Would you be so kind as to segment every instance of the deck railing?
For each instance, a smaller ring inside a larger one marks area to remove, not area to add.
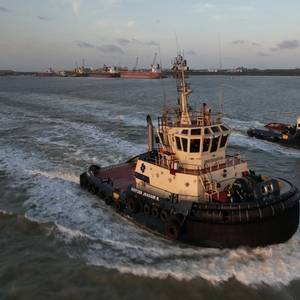
[[[179,161],[166,159],[166,157],[158,154],[156,155],[146,154],[139,158],[149,162],[167,169],[173,171],[180,173],[195,175],[201,175],[205,174],[210,173],[217,170],[238,165],[245,162],[241,157],[240,154],[231,155],[227,155],[224,159],[213,160],[207,161],[204,167],[199,166],[194,164],[180,163]]]
[[[205,126],[218,125],[222,123],[221,116],[222,118],[222,114],[219,113],[215,114],[210,113],[204,114],[200,111],[190,111],[189,114],[191,122],[191,125],[187,126],[188,125],[182,125],[180,121],[181,120],[180,115],[180,113],[175,111],[167,111],[163,116],[158,118],[158,126],[159,128],[166,127],[193,127],[197,126],[201,127]]]

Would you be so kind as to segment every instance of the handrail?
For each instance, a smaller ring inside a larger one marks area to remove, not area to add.
[[[210,173],[214,171],[228,167],[234,166],[245,162],[240,156],[240,154],[236,155],[227,155],[225,159],[218,160],[215,164],[207,166],[208,167],[201,168],[197,165],[177,162],[176,160],[175,163],[178,165],[176,169],[175,166],[174,161],[167,161],[164,157],[160,158],[159,155],[152,157],[148,155],[144,156],[140,156],[140,159],[144,159],[146,161],[154,163],[154,164],[165,168],[169,170],[173,170],[179,173],[189,174],[194,175],[201,175],[205,174]]]
[[[205,126],[218,125],[222,124],[221,116],[223,116],[219,113],[213,114],[214,113],[204,114],[200,111],[190,111],[189,114],[191,122],[190,126],[185,124],[183,126],[180,121],[180,115],[176,112],[171,112],[167,111],[163,116],[158,118],[158,127],[166,127],[164,126],[173,127],[194,127],[195,125],[201,127]]]

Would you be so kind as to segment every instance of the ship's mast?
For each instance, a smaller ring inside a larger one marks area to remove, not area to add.
[[[189,114],[188,105],[188,96],[191,92],[191,91],[188,84],[185,80],[185,72],[187,68],[186,60],[184,60],[182,55],[178,55],[175,59],[174,66],[173,65],[174,75],[177,79],[177,89],[179,94],[180,104],[179,102],[180,108],[180,121],[181,125],[191,125],[191,122]]]

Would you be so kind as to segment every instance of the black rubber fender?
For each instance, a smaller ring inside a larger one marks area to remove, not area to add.
[[[93,195],[96,195],[98,192],[98,188],[93,184],[91,184],[90,191]]]
[[[150,215],[151,213],[151,206],[147,203],[145,203],[143,209],[144,214],[146,215]]]
[[[112,197],[110,196],[106,196],[105,199],[105,204],[107,205],[111,205],[113,200],[112,201]]]
[[[169,216],[169,215],[168,211],[164,209],[164,210],[161,211],[160,216],[161,221],[166,222],[168,220]]]
[[[159,213],[160,215],[159,208],[157,206],[153,206],[151,212],[153,217],[155,218],[159,218]]]
[[[127,206],[128,210],[132,213],[137,213],[139,210],[139,206],[140,206],[137,200],[138,199],[133,198],[129,198],[128,200],[127,198]]]
[[[86,189],[87,187],[87,185],[88,181],[86,173],[84,173],[80,175],[80,184],[81,188]]]
[[[175,219],[170,219],[165,225],[165,233],[168,238],[175,241],[179,239],[181,234],[181,228],[179,224]]]
[[[88,169],[88,171],[92,173],[93,175],[97,175],[97,172],[102,168],[100,166],[96,165],[91,165]]]

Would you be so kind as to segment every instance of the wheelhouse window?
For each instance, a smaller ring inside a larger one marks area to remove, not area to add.
[[[207,138],[205,140],[204,138],[203,145],[203,152],[207,152],[209,149],[211,141],[211,139]]]
[[[159,133],[158,134],[160,139],[163,145],[164,144],[165,144],[164,138],[163,134]]]
[[[212,139],[212,144],[210,153],[211,152],[216,152],[217,148],[218,150],[218,145],[220,137],[216,137]]]
[[[193,153],[199,153],[200,151],[200,139],[191,139],[190,142],[190,152]]]
[[[220,148],[223,148],[226,144],[228,137],[228,135],[223,135],[221,139]]]
[[[187,151],[188,140],[185,138],[181,138],[182,146],[184,152],[188,152]]]
[[[221,129],[224,131],[228,131],[229,130],[226,126],[222,125],[221,124]]]
[[[183,129],[181,132],[181,134],[188,135],[188,129]]]
[[[209,128],[205,128],[204,132],[206,135],[211,134],[211,132]]]
[[[176,143],[177,149],[181,151],[182,149],[181,145],[180,138],[176,136],[175,139],[176,139]]]
[[[198,129],[191,129],[191,135],[201,135],[201,128],[196,128]]]
[[[214,133],[216,133],[220,131],[218,127],[217,126],[214,126],[212,127],[211,128]]]

